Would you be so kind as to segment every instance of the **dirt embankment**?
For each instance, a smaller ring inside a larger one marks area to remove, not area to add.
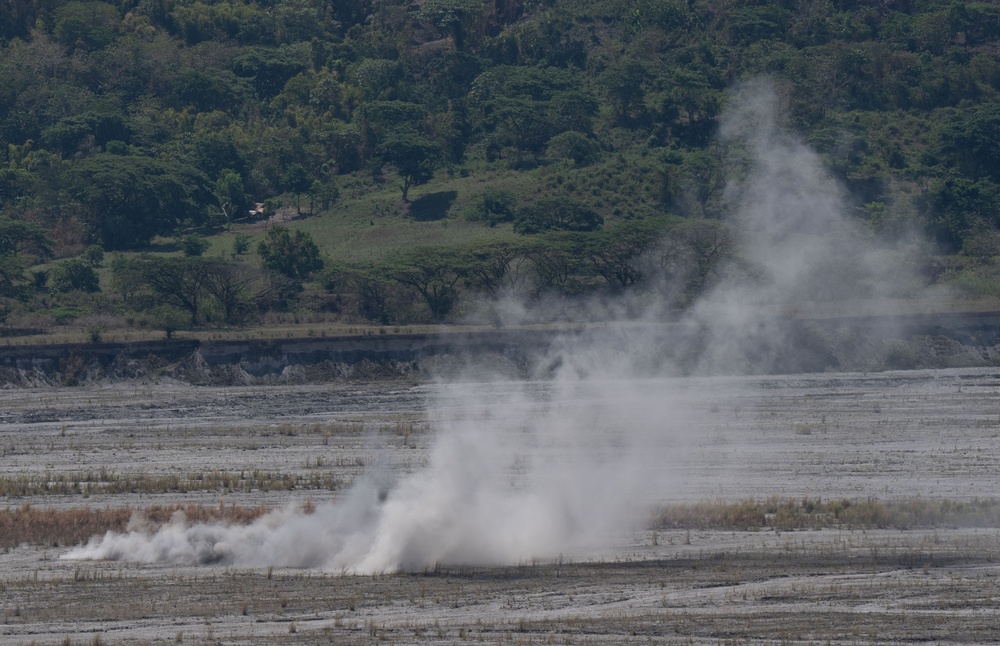
[[[553,337],[553,333],[524,334],[516,331],[498,331],[489,333],[359,335],[328,338],[293,338],[277,340],[163,340],[158,342],[65,344],[8,347],[0,350],[0,384],[8,386],[27,386],[72,385],[129,380],[152,381],[170,379],[198,385],[250,385],[254,384],[326,382],[331,380],[405,377],[443,363],[460,364],[475,357],[491,356],[495,362],[517,372],[526,360],[526,353],[535,351]]]
[[[1000,312],[830,318],[818,320],[767,319],[750,329],[735,328],[725,333],[695,325],[648,323],[596,325],[566,329],[514,328],[434,334],[394,334],[270,340],[164,340],[159,342],[67,344],[9,347],[0,350],[0,385],[28,387],[88,384],[128,380],[175,380],[198,385],[237,385],[326,382],[345,379],[398,378],[453,372],[477,366],[514,376],[539,376],[561,364],[561,354],[583,347],[618,355],[631,353],[650,374],[711,372],[751,374],[989,366],[1000,365]],[[740,339],[727,348],[727,333]]]

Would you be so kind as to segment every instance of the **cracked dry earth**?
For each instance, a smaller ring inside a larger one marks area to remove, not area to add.
[[[989,528],[793,531],[651,531],[626,526],[589,552],[498,567],[441,567],[420,573],[355,576],[305,569],[239,569],[223,565],[191,566],[60,560],[66,546],[24,545],[0,552],[0,644],[186,643],[191,644],[515,643],[602,644],[633,643],[985,643],[998,641],[1000,622],[1000,530]],[[427,410],[430,398],[438,409],[459,408],[466,394],[437,386],[394,383],[252,388],[197,388],[175,385],[0,392],[0,474],[7,478],[51,478],[64,473],[112,473],[147,478],[239,471],[299,475],[296,488],[221,491],[190,486],[184,491],[9,493],[2,502],[10,507],[144,506],[182,502],[283,505],[289,502],[337,500],[351,480],[371,467],[404,473],[424,468],[435,431]],[[1000,375],[988,369],[670,380],[607,386],[610,398],[620,386],[684,402],[660,479],[651,479],[646,494],[652,503],[778,497],[910,499],[914,497],[960,499],[1000,497]],[[509,383],[482,385],[477,393],[503,402]]]

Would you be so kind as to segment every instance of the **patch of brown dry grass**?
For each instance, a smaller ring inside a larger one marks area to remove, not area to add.
[[[84,472],[31,474],[7,477],[0,476],[0,496],[11,497],[62,495],[186,493],[193,491],[216,491],[223,494],[235,492],[307,490],[337,490],[341,484],[339,478],[329,472],[302,475],[277,473],[256,470],[195,472],[182,475],[175,474],[157,475],[138,473],[121,474],[103,468]],[[279,433],[294,435],[294,426],[279,427]]]
[[[918,499],[898,501],[865,500],[861,501],[842,500],[825,502],[818,499],[784,499],[772,498],[763,501],[751,500],[736,502],[705,502],[659,506],[651,513],[650,526],[654,530],[685,529],[752,531],[762,529],[782,530],[835,528],[854,529],[896,529],[974,527],[1000,528],[1000,499],[979,499],[967,501]],[[178,512],[182,512],[189,523],[223,522],[233,524],[248,524],[270,511],[268,507],[212,506],[194,504],[94,509],[89,507],[62,509],[37,509],[27,504],[20,507],[0,510],[0,548],[9,548],[25,543],[58,546],[74,545],[110,531],[125,532],[134,514],[142,515],[146,527],[154,528],[167,522]],[[316,506],[307,500],[303,512],[312,513]]]
[[[834,528],[861,529],[899,529],[957,527],[1000,527],[1000,499],[976,499],[967,501],[918,499],[895,501],[883,501],[872,499],[861,501],[844,500],[828,501],[807,498],[797,499],[772,498],[763,501],[751,500],[736,502],[704,502],[661,506],[654,510],[651,519],[651,527],[658,530],[671,529],[704,529],[737,530],[775,529],[782,530]]]
[[[122,532],[127,529],[133,514],[140,514],[147,524],[154,527],[166,523],[178,512],[182,512],[189,523],[210,522],[224,522],[232,524],[248,524],[272,510],[264,507],[185,505],[178,504],[143,508],[104,508],[37,509],[27,504],[17,508],[0,510],[0,547],[5,548],[15,547],[25,543],[58,546],[74,545],[110,531]]]

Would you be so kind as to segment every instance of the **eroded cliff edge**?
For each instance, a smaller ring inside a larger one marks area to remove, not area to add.
[[[752,329],[731,329],[728,334],[740,336],[740,343],[726,349],[726,332],[691,324],[665,323],[636,323],[542,328],[513,328],[421,334],[383,334],[332,337],[247,340],[204,340],[178,339],[136,343],[98,343],[0,347],[0,386],[17,387],[96,384],[127,380],[174,380],[197,385],[237,385],[447,376],[464,372],[512,377],[545,377],[581,348],[611,357],[633,354],[637,376],[657,374],[752,374],[960,367],[1000,365],[1000,312],[829,318],[819,320],[759,319]]]

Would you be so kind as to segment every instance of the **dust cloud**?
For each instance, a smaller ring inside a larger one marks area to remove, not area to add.
[[[440,384],[427,407],[435,434],[426,465],[406,474],[369,475],[356,482],[341,500],[306,513],[293,507],[276,511],[247,526],[188,524],[182,516],[154,531],[142,526],[141,518],[125,533],[109,533],[63,555],[67,559],[104,559],[183,564],[223,563],[241,567],[279,566],[323,569],[352,574],[424,570],[440,565],[497,565],[584,555],[612,535],[640,525],[649,502],[662,497],[689,421],[695,414],[662,378],[637,379],[639,365],[645,377],[673,375],[671,363],[650,360],[651,349],[663,344],[663,338],[651,339],[640,325],[619,332],[562,339],[537,364],[541,381]],[[741,232],[741,256],[747,264],[732,272],[692,308],[685,322],[710,336],[699,359],[703,372],[716,372],[753,347],[780,342],[766,321],[783,304],[821,293],[848,298],[885,280],[878,263],[866,252],[862,234],[844,214],[846,196],[816,153],[781,126],[779,99],[771,84],[762,80],[739,88],[721,126],[720,141],[744,162],[744,171],[727,189],[733,220]]]
[[[500,565],[582,555],[613,533],[632,529],[648,501],[665,446],[654,446],[672,435],[663,431],[675,408],[671,400],[654,391],[650,382],[580,379],[576,370],[567,370],[547,383],[442,384],[430,407],[436,435],[426,466],[392,481],[391,474],[363,477],[336,503],[317,506],[310,515],[295,506],[276,511],[247,526],[186,523],[182,513],[157,531],[149,531],[138,518],[126,533],[110,533],[62,556],[67,559],[105,559],[193,565],[217,563],[243,567],[285,567],[316,568],[348,574],[425,570],[440,565]]]
[[[786,124],[789,116],[785,100],[770,79],[756,79],[735,88],[717,136],[732,170],[725,192],[730,221],[739,233],[737,261],[731,264],[722,279],[688,311],[687,321],[703,329],[706,339],[697,370],[704,374],[731,373],[753,363],[772,370],[798,369],[809,362],[793,355],[803,350],[794,346],[802,340],[790,337],[784,319],[822,309],[833,316],[853,316],[858,303],[878,301],[881,313],[892,314],[894,299],[905,299],[925,292],[915,263],[913,246],[878,243],[863,222],[847,214],[857,206],[818,153],[799,138]]]

